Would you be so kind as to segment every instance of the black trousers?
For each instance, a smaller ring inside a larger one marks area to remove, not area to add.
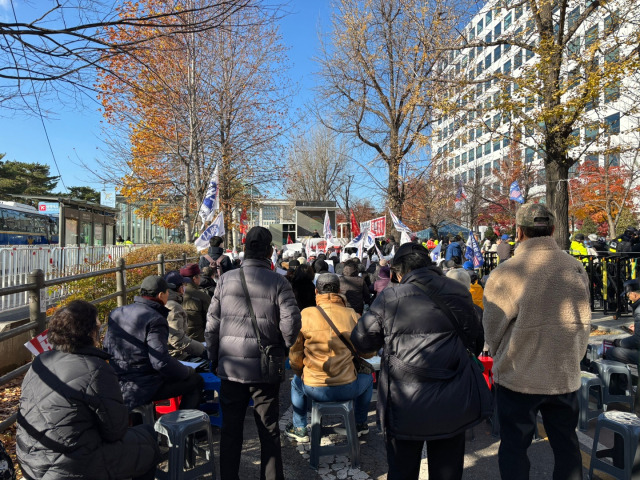
[[[553,480],[579,480],[583,479],[582,468],[582,459],[576,429],[579,417],[579,409],[577,392],[555,395],[538,395],[518,393],[498,385],[497,392],[497,406],[500,428],[499,467],[502,479],[510,479],[525,480],[529,479],[530,462],[526,452],[533,438],[538,410],[542,416],[543,422],[555,460]]]
[[[430,479],[447,480],[461,480],[463,472],[465,445],[465,432],[450,438],[427,441],[428,469]],[[400,440],[388,435],[386,439],[388,465],[389,469],[387,480],[419,480],[421,455],[425,441]]]
[[[202,394],[204,383],[203,377],[194,371],[188,377],[183,380],[165,381],[154,395],[152,399],[154,401],[163,400],[180,396],[182,397],[179,407],[181,409],[197,409],[202,402]]]
[[[221,480],[239,480],[239,468],[242,449],[244,421],[249,400],[252,398],[254,402],[254,416],[258,431],[261,447],[260,480],[284,480],[279,423],[279,394],[280,384],[243,384],[222,379],[220,401],[223,419],[220,448],[220,466]]]

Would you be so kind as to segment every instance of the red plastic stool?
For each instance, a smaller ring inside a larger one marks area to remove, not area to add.
[[[165,400],[156,401],[154,402],[157,415],[162,415],[173,412],[179,409],[180,402],[182,397],[178,396],[179,397],[172,398]]]
[[[481,355],[477,357],[479,361],[483,364],[484,368],[483,375],[487,384],[490,390],[492,389],[493,383],[492,367],[494,362],[492,357],[485,355]]]

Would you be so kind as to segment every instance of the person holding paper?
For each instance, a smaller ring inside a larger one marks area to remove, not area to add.
[[[139,296],[134,297],[134,303],[114,309],[109,315],[107,332],[104,342],[105,350],[113,357],[110,363],[118,375],[125,404],[131,409],[155,400],[161,400],[182,396],[179,409],[196,409],[201,402],[203,379],[195,370],[182,364],[170,355],[168,349],[169,326],[167,319],[169,311],[165,306],[169,298],[169,284],[162,276],[148,276],[142,282]]]

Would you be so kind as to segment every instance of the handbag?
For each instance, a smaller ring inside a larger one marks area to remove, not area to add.
[[[480,402],[480,419],[489,418],[493,413],[493,396],[483,376],[484,366],[470,350],[465,347],[468,357],[467,368],[471,369],[476,389],[478,393]],[[463,336],[463,331],[450,307],[435,293],[422,284],[413,283],[422,290],[434,301],[447,317],[454,328],[461,343]]]
[[[241,267],[240,272],[241,281],[250,315],[253,327],[257,340],[260,355],[261,375],[264,382],[269,383],[279,383],[284,381],[285,377],[285,370],[286,352],[284,347],[279,345],[270,345],[264,348],[261,342],[261,338],[256,319],[248,291],[246,280],[243,269]]]
[[[350,342],[347,341],[326,313],[320,306],[315,306],[322,315],[329,325],[339,338],[347,347],[351,353],[353,357],[353,362],[356,369],[357,374],[364,374],[371,375],[375,371],[372,365],[368,362],[360,357],[356,351],[353,347]]]

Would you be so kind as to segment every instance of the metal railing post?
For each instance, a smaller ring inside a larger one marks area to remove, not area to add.
[[[158,275],[164,277],[165,273],[164,255],[163,254],[159,254],[157,258],[159,263],[158,264]]]
[[[124,258],[118,258],[115,266],[119,269],[116,273],[116,288],[119,295],[117,298],[117,303],[119,307],[126,305],[126,301],[127,295],[126,288],[125,273],[126,275],[125,266],[125,262]]]
[[[37,285],[34,289],[29,291],[29,304],[30,320],[37,323],[36,334],[43,332],[46,328],[46,291],[44,288],[44,272],[40,269],[36,269],[28,274],[27,281],[29,284],[33,283]]]
[[[187,255],[186,253],[182,253],[182,260],[183,266],[187,264]]]

